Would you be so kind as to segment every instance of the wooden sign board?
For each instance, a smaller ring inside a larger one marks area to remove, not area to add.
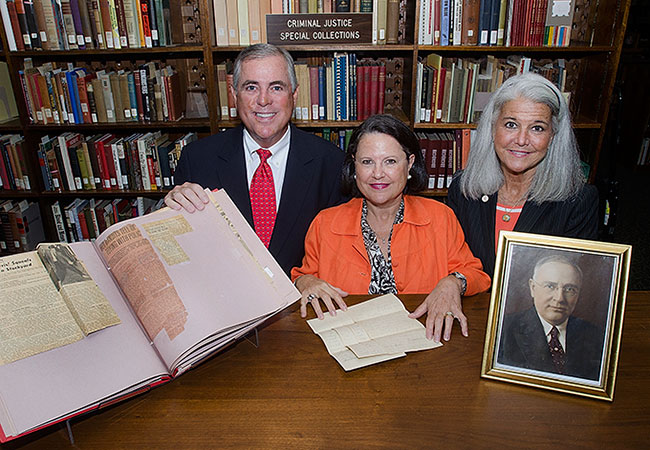
[[[267,42],[276,45],[315,45],[336,43],[341,44],[365,44],[372,43],[372,13],[334,13],[330,14],[266,14],[267,32]]]

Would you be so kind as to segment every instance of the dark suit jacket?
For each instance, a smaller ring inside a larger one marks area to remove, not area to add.
[[[542,324],[534,307],[527,310],[505,316],[497,362],[518,367],[552,373],[556,372]],[[571,316],[567,324],[566,337],[566,362],[563,374],[591,380],[599,380],[601,359],[603,352],[603,344],[604,334],[602,330],[590,323],[575,317]]]
[[[548,202],[537,204],[530,202],[526,202],[513,231],[587,239],[596,239],[598,228],[598,192],[595,186],[585,185],[581,192],[574,198],[560,202]],[[453,180],[448,192],[447,203],[455,213],[463,229],[466,241],[475,256],[481,260],[484,272],[493,277],[496,254],[495,249],[495,226],[497,194],[490,195],[487,203],[480,200],[471,200],[464,197],[460,190],[459,176]]]
[[[279,207],[269,249],[284,271],[289,273],[291,268],[300,265],[304,252],[304,238],[312,220],[320,210],[338,204],[342,201],[340,185],[344,153],[336,146],[310,133],[302,131],[291,125],[291,141]],[[243,141],[242,125],[192,143],[184,149],[175,172],[175,184],[179,185],[187,181],[212,189],[224,189],[253,228],[252,211],[247,180]]]

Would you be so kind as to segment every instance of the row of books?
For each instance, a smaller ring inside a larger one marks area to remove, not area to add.
[[[550,80],[564,93],[569,102],[571,93],[566,92],[569,70],[574,64],[563,59],[535,61],[527,57],[512,55],[504,59],[498,59],[492,55],[478,59],[446,57],[430,53],[426,58],[417,63],[416,104],[416,123],[470,123],[477,122],[492,93],[510,76],[531,71],[538,73]]]
[[[45,236],[43,224],[38,203],[32,202],[25,200],[20,201],[8,200],[0,202],[0,255],[4,255],[17,253],[34,250],[38,243],[45,241]]]
[[[312,14],[342,12],[350,12],[373,13],[373,20],[372,41],[376,44],[396,44],[405,42],[406,10],[407,2],[403,0],[363,0],[350,3],[345,1],[311,0],[290,1],[272,0],[213,0],[214,21],[217,46],[243,46],[267,41],[266,34],[266,14],[294,14],[307,13]]]
[[[365,58],[358,60],[355,53],[334,53],[334,57],[316,58],[312,62],[298,61],[295,65],[299,88],[294,114],[295,120],[319,120],[336,121],[363,120],[371,115],[383,113],[386,106],[396,107],[392,94],[402,82],[403,58]],[[217,74],[221,119],[235,118],[237,113],[231,91],[228,86],[232,84],[232,63],[227,61],[217,65]]]
[[[174,184],[173,175],[183,147],[198,138],[196,133],[189,133],[177,139],[170,138],[169,135],[157,132],[137,133],[124,137],[115,136],[111,133],[84,136],[78,133],[68,132],[54,137],[44,136],[39,144],[38,157],[45,189],[49,191],[103,190],[139,190],[152,191],[171,188]]]
[[[422,45],[479,45],[534,46],[568,46],[570,42],[576,0],[420,0],[418,43]]]
[[[123,220],[141,216],[158,209],[164,204],[164,199],[153,199],[141,196],[131,199],[84,199],[76,198],[63,206],[58,200],[51,205],[51,209],[59,242],[75,242],[93,240],[102,232],[113,224]]]
[[[9,134],[7,135],[0,135],[0,190],[31,190],[32,186],[25,146],[25,142],[23,136],[15,134]]]
[[[164,0],[0,0],[0,9],[10,51],[35,49],[52,50],[97,49],[147,48],[184,43],[184,29],[188,14],[182,10],[187,2]],[[189,15],[193,18],[193,11],[189,11]]]
[[[471,135],[473,131],[468,129],[453,130],[455,131],[437,133],[421,132],[416,133],[420,143],[420,146],[429,178],[428,183],[428,189],[435,190],[447,189],[451,183],[454,174],[465,166],[469,152],[471,143]]]
[[[32,123],[48,124],[81,124],[138,121],[176,121],[184,116],[184,102],[185,92],[181,85],[180,75],[172,66],[154,62],[145,63],[130,70],[121,69],[117,71],[95,70],[85,67],[75,67],[69,63],[66,68],[56,67],[55,63],[49,62],[37,67],[32,67],[31,61],[28,57],[25,61],[24,70],[18,71],[25,100]]]
[[[339,147],[342,151],[346,152],[353,130],[354,129],[336,129],[325,127],[318,131],[314,131],[314,134],[330,142]]]

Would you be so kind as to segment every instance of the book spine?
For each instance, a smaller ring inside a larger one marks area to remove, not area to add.
[[[41,42],[39,29],[36,20],[36,15],[33,0],[22,0],[28,27],[28,31],[30,35],[31,42],[32,48],[37,49],[42,49],[42,44]]]
[[[85,49],[85,42],[79,6],[79,0],[69,0],[70,8],[73,20],[75,40],[78,49]]]
[[[20,30],[20,26],[15,8],[15,4],[13,0],[7,0],[5,1],[0,1],[0,14],[5,31],[8,47],[10,51],[24,50],[24,44],[22,40],[22,35]]]
[[[12,3],[14,3],[22,39],[24,45],[24,49],[29,50],[33,48],[31,37],[28,24],[23,0],[16,0]]]
[[[121,48],[129,48],[128,32],[125,11],[125,3],[129,3],[131,0],[114,0],[117,19],[118,31],[118,36],[119,34]]]
[[[110,29],[112,34],[113,40],[113,45],[115,49],[121,49],[121,39],[119,27],[118,20],[116,5],[115,0],[108,0],[108,9],[110,24]]]

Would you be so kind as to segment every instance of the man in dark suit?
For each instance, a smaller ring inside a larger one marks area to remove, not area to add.
[[[590,323],[572,315],[578,300],[582,283],[582,273],[578,266],[561,256],[549,256],[538,261],[529,282],[530,293],[533,299],[533,308],[506,316],[501,337],[497,362],[502,364],[545,372],[556,373],[592,380],[599,380],[603,348],[604,335],[602,330]]]
[[[184,208],[189,211],[202,210],[208,199],[202,188],[224,189],[285,271],[300,265],[304,252],[304,238],[311,222],[319,210],[341,203],[340,184],[343,152],[332,144],[312,134],[297,129],[290,121],[298,91],[292,57],[284,50],[269,44],[258,44],[245,48],[235,60],[232,92],[242,125],[188,145],[183,151],[175,175],[176,186],[165,198],[166,204],[174,209]],[[276,212],[271,218],[260,216],[260,204]],[[258,177],[265,178],[269,184],[262,188],[257,185]],[[262,191],[264,195],[258,198],[256,193]]]

